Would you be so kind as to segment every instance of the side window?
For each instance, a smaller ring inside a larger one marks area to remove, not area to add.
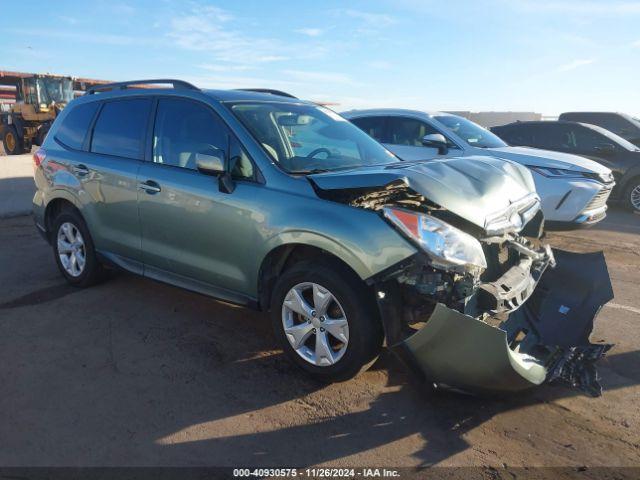
[[[623,135],[628,133],[632,128],[631,123],[623,117],[619,115],[615,114],[603,114],[601,120],[597,124],[610,131],[619,135]]]
[[[563,125],[536,125],[534,129],[533,129],[532,142],[536,147],[543,148],[547,148],[551,150],[563,150],[572,148],[571,131]]]
[[[151,100],[147,98],[138,98],[105,102],[94,127],[91,145],[91,151],[95,153],[111,155],[134,159],[143,159],[144,140],[151,104]]]
[[[606,143],[614,143],[602,135],[587,128],[581,127],[571,127],[571,137],[572,147],[581,152],[591,152]]]
[[[422,121],[413,118],[395,117],[388,117],[388,124],[390,139],[389,143],[396,145],[416,146],[421,148],[422,144],[422,139],[425,135],[432,134],[436,134],[440,133],[436,129]]]
[[[72,107],[70,111],[62,122],[56,133],[55,138],[67,147],[77,150],[81,150],[90,124],[100,103],[98,102],[92,102]]]
[[[531,131],[529,127],[515,127],[513,128],[505,128],[498,131],[498,135],[506,142],[511,145],[518,146],[535,146],[532,138]]]
[[[226,126],[213,113],[210,109],[203,105],[189,100],[170,98],[159,99],[156,116],[153,140],[153,162],[167,165],[196,170],[196,154],[205,152],[213,147],[227,152],[228,135]]]
[[[387,141],[385,130],[385,123],[386,117],[365,117],[361,118],[357,118],[350,121],[377,141],[382,143],[386,143]]]

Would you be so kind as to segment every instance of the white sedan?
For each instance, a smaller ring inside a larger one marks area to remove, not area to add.
[[[526,166],[532,171],[538,193],[541,199],[547,226],[553,228],[575,228],[596,223],[605,218],[607,207],[606,203],[614,184],[612,172],[606,167],[585,157],[525,147],[511,147],[488,130],[462,117],[448,113],[393,109],[376,109],[372,110],[352,110],[341,114],[384,145],[401,159],[409,161],[426,160],[448,156],[487,155],[516,162]]]

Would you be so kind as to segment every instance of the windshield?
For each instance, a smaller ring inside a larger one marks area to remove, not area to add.
[[[486,129],[462,117],[451,115],[443,115],[433,117],[445,126],[451,131],[460,137],[469,144],[474,147],[487,148],[494,148],[505,147],[508,145],[498,137]]]
[[[635,127],[640,128],[640,119],[635,117],[627,116],[628,119]]]
[[[38,97],[38,103],[43,103],[49,105],[54,102],[57,103],[69,103],[73,98],[73,87],[71,79],[59,78],[35,78],[35,85]]]
[[[398,160],[395,156],[357,127],[327,108],[316,106],[272,102],[256,103],[243,103],[230,104],[231,111],[243,123],[274,161],[289,173],[310,173],[378,164],[394,163]]]
[[[640,149],[638,147],[622,137],[604,128],[600,127],[596,125],[585,125],[587,127],[603,135],[615,143],[619,145],[625,149],[629,151],[639,151]]]

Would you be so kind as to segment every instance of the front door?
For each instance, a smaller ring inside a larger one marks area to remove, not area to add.
[[[425,122],[417,119],[406,117],[397,117],[393,116],[388,118],[387,129],[388,127],[388,142],[383,145],[405,161],[424,160],[428,160],[441,157],[438,152],[438,148],[425,147],[422,143],[422,139],[425,135],[442,133]]]
[[[152,161],[146,162],[139,171],[139,206],[145,276],[168,282],[228,300],[242,302],[237,292],[250,292],[252,257],[257,236],[257,223],[251,214],[259,197],[262,186],[253,181],[253,165],[221,119],[206,104],[176,97],[159,99],[155,119]],[[200,173],[196,167],[196,154],[208,151],[212,146],[233,156],[242,157],[237,165],[244,164],[236,173],[236,189],[231,193],[220,192],[218,178]]]

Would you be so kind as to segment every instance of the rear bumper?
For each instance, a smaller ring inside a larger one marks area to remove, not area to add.
[[[611,346],[606,344],[590,344],[589,339],[594,320],[602,305],[614,297],[603,253],[578,254],[554,249],[557,265],[545,271],[530,297],[522,306],[504,318],[493,315],[476,318],[438,304],[422,329],[404,338],[397,325],[399,304],[394,305],[394,292],[383,285],[378,288],[378,300],[389,346],[419,375],[428,381],[466,391],[487,393],[523,390],[547,382],[558,382],[575,387],[592,396],[600,395],[601,390],[594,364]]]
[[[32,202],[32,217],[37,229],[42,236],[46,241],[49,241],[48,234],[46,229],[45,220],[45,206],[43,196],[40,190],[36,190]]]

